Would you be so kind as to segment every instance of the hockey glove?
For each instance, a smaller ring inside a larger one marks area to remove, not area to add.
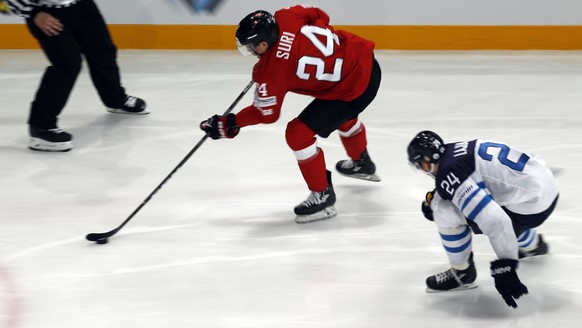
[[[511,259],[501,259],[491,262],[491,274],[495,281],[495,287],[508,305],[516,309],[518,304],[514,301],[524,294],[528,294],[528,290],[526,286],[522,284],[517,275],[515,270],[517,269],[518,261]]]
[[[433,198],[434,194],[436,190],[433,190],[428,192],[425,196],[425,200],[421,203],[421,208],[423,215],[427,220],[431,221],[435,220],[433,218],[433,212],[430,206],[430,204]]]
[[[8,5],[2,0],[0,0],[0,14],[4,14],[9,15],[10,13],[10,11]]]
[[[200,128],[205,131],[208,136],[214,140],[222,138],[233,138],[239,133],[240,127],[236,123],[235,119],[236,115],[231,113],[226,116],[215,115],[208,119],[200,123]]]

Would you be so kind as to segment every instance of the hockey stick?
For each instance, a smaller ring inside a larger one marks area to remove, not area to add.
[[[180,167],[182,167],[204,142],[209,136],[205,134],[201,139],[194,147],[181,161],[166,177],[129,216],[129,217],[116,228],[110,231],[102,233],[90,233],[85,236],[88,241],[96,242],[99,244],[107,244],[108,239],[120,231],[139,211],[143,206],[149,202],[151,198],[155,195]],[[226,111],[224,112],[223,116],[228,115],[249,90],[255,82],[250,81],[240,94]]]

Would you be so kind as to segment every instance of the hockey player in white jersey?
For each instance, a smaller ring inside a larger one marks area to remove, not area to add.
[[[428,193],[421,206],[424,216],[437,224],[440,236],[451,265],[451,269],[426,278],[427,292],[434,292],[474,288],[477,275],[472,252],[472,233],[487,235],[497,258],[491,262],[491,274],[495,282],[495,287],[509,306],[517,307],[515,300],[529,292],[517,276],[518,259],[547,254],[548,246],[535,228],[542,224],[554,210],[559,196],[559,190],[553,174],[544,160],[535,154],[526,154],[503,143],[482,139],[445,144],[440,136],[431,131],[422,131],[415,136],[408,146],[408,160],[412,165],[435,179],[435,190]]]

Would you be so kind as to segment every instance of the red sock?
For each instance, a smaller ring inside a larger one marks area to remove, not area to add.
[[[325,160],[323,151],[319,147],[317,154],[305,160],[298,161],[299,168],[308,186],[308,189],[312,191],[316,191],[320,192],[326,189],[328,185]]]
[[[338,129],[340,135],[340,139],[345,149],[348,156],[353,160],[359,160],[361,155],[366,148],[367,144],[366,130],[364,125],[356,119],[353,119],[341,125]]]

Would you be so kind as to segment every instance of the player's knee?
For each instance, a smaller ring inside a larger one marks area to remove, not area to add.
[[[315,132],[299,119],[297,117],[288,123],[285,134],[286,141],[289,147],[293,150],[299,150],[304,149],[315,143]]]
[[[348,138],[354,136],[358,134],[364,130],[364,126],[358,118],[356,118],[345,122],[338,128],[338,132],[340,136],[340,137],[344,137]]]

